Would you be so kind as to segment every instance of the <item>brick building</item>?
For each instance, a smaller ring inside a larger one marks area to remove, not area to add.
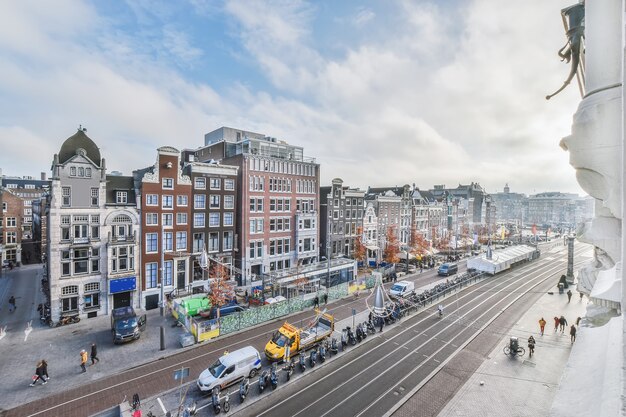
[[[21,264],[22,260],[22,249],[24,209],[24,201],[10,189],[0,187],[0,263],[5,260],[9,260],[12,264],[17,265]]]

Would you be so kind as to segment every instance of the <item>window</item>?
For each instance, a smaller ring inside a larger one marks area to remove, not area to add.
[[[84,239],[88,238],[88,225],[86,224],[75,224],[73,227],[74,232],[73,237],[76,239]]]
[[[257,218],[255,219],[250,219],[250,221],[249,230],[250,234],[261,233],[263,230],[263,219],[261,218]]]
[[[6,202],[3,202],[2,205],[2,211],[5,212],[7,211],[8,205]]]
[[[146,266],[145,280],[146,282],[146,288],[156,288],[157,286],[157,263],[147,263]]]
[[[158,251],[158,234],[156,233],[146,233],[146,253],[153,253]]]
[[[71,275],[71,268],[70,251],[68,250],[61,250],[61,272],[62,276],[67,276]]]
[[[187,233],[185,232],[176,232],[176,250],[179,251],[185,251],[187,248]]]
[[[163,178],[162,181],[162,188],[165,189],[173,189],[173,179],[171,178]]]
[[[86,168],[85,169],[85,175],[87,178],[91,178],[92,174],[92,169],[88,167]]]
[[[79,167],[78,170],[78,176],[80,177],[84,177],[85,172],[84,171],[84,167]]]
[[[150,226],[154,225],[158,225],[158,214],[156,213],[146,213],[146,225]]]
[[[89,283],[85,284],[84,289],[84,309],[94,308],[98,308],[100,305],[100,286],[98,282],[94,283]]]
[[[6,220],[6,227],[16,227],[16,218],[14,217],[7,217]]]
[[[224,209],[234,209],[234,196],[232,195],[225,195],[224,198]]]
[[[99,189],[97,188],[91,188],[91,206],[98,206],[99,204]]]
[[[224,251],[233,249],[233,232],[231,232],[227,231],[223,233],[223,249]]]
[[[219,233],[217,232],[211,232],[210,234],[209,232],[208,251],[211,252],[215,252],[219,251]]]
[[[171,195],[163,195],[162,198],[162,208],[166,208],[171,209],[173,208],[173,196]]]
[[[225,212],[224,215],[224,226],[233,226],[233,213],[227,212]]]
[[[88,268],[89,254],[89,250],[86,248],[81,248],[79,249],[75,249],[72,251],[73,253],[72,261],[73,265],[73,274],[85,274],[89,272]]]
[[[234,179],[225,179],[224,182],[224,190],[229,190],[231,191],[235,189],[235,183]]]
[[[221,189],[221,179],[219,178],[210,178],[210,189],[213,190],[217,190]]]
[[[251,259],[258,258],[262,258],[263,252],[263,241],[253,241],[249,243],[249,256]]]
[[[163,280],[165,286],[171,286],[172,284],[173,272],[173,261],[166,261],[164,264]]]
[[[177,206],[181,206],[186,207],[188,204],[188,197],[185,195],[177,195]]]
[[[176,216],[176,224],[179,225],[186,225],[187,223],[187,213],[177,213]]]
[[[116,203],[119,204],[126,204],[128,201],[128,193],[125,191],[117,191],[116,194]]]
[[[218,195],[210,195],[210,208],[219,208],[220,206],[220,196]]]
[[[17,238],[16,232],[6,232],[5,235],[5,240],[6,244],[16,244],[17,242]]]
[[[210,214],[209,212],[209,227],[218,227],[220,224],[220,213],[211,212]]]
[[[78,310],[78,286],[74,285],[62,287],[61,296],[63,297],[61,300],[62,303],[61,310],[63,313]]]
[[[206,207],[206,196],[202,194],[195,194],[194,197],[194,209],[205,209]]]
[[[146,197],[146,205],[149,206],[158,206],[158,195],[156,194],[147,194]]]
[[[168,252],[173,250],[173,233],[171,232],[165,232],[164,235],[164,244],[163,242],[164,247],[164,251]]]
[[[165,213],[163,214],[162,215],[162,222],[163,226],[173,227],[173,213]]]
[[[206,227],[205,226],[205,214],[203,213],[194,213],[194,228]]]
[[[112,249],[111,268],[112,272],[130,271],[134,270],[134,246],[113,246]]]
[[[69,187],[62,187],[62,205],[63,207],[67,207],[71,206],[71,188]]]
[[[91,226],[91,239],[99,239],[100,237],[100,226],[98,225],[94,225],[96,226]]]
[[[194,233],[193,236],[193,253],[197,253],[202,251],[204,247],[204,233]]]
[[[70,176],[75,176],[77,175],[77,171],[76,167],[72,166],[71,168],[70,166]]]
[[[194,183],[194,188],[197,189],[206,189],[206,178],[195,178]]]

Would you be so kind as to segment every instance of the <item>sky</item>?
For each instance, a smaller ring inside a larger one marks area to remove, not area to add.
[[[262,133],[304,148],[305,156],[314,157],[320,165],[321,186],[330,185],[332,178],[340,178],[350,187],[414,185],[426,190],[439,183],[449,187],[477,182],[489,193],[501,192],[507,183],[512,191],[527,194],[556,191],[584,194],[569,163],[569,154],[559,147],[560,139],[570,134],[572,117],[581,98],[575,83],[548,102],[544,97],[561,86],[570,69],[555,54],[566,42],[560,11],[574,0],[509,2],[500,0],[366,1],[207,0],[147,1],[20,0],[0,2],[0,166],[4,175],[19,176],[50,172],[51,161],[64,142],[81,124],[100,149],[109,169],[130,175],[133,170],[153,165],[160,145],[192,150],[203,145],[203,134],[224,126]]]

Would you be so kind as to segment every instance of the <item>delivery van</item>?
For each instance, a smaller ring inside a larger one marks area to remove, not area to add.
[[[245,377],[254,378],[258,373],[261,368],[261,360],[259,352],[252,346],[245,347],[225,354],[215,361],[214,363],[201,373],[197,381],[197,385],[201,392],[211,393],[214,387],[218,387],[222,390],[241,381]]]
[[[414,291],[415,287],[414,283],[409,281],[398,281],[391,287],[390,291],[390,295],[397,297],[404,297],[410,294]]]

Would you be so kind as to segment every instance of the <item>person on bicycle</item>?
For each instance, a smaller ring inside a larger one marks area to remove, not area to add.
[[[529,356],[532,356],[534,352],[535,342],[535,340],[533,336],[531,335],[528,339]]]
[[[444,307],[442,304],[439,304],[438,309],[439,316],[442,316],[443,315]]]

